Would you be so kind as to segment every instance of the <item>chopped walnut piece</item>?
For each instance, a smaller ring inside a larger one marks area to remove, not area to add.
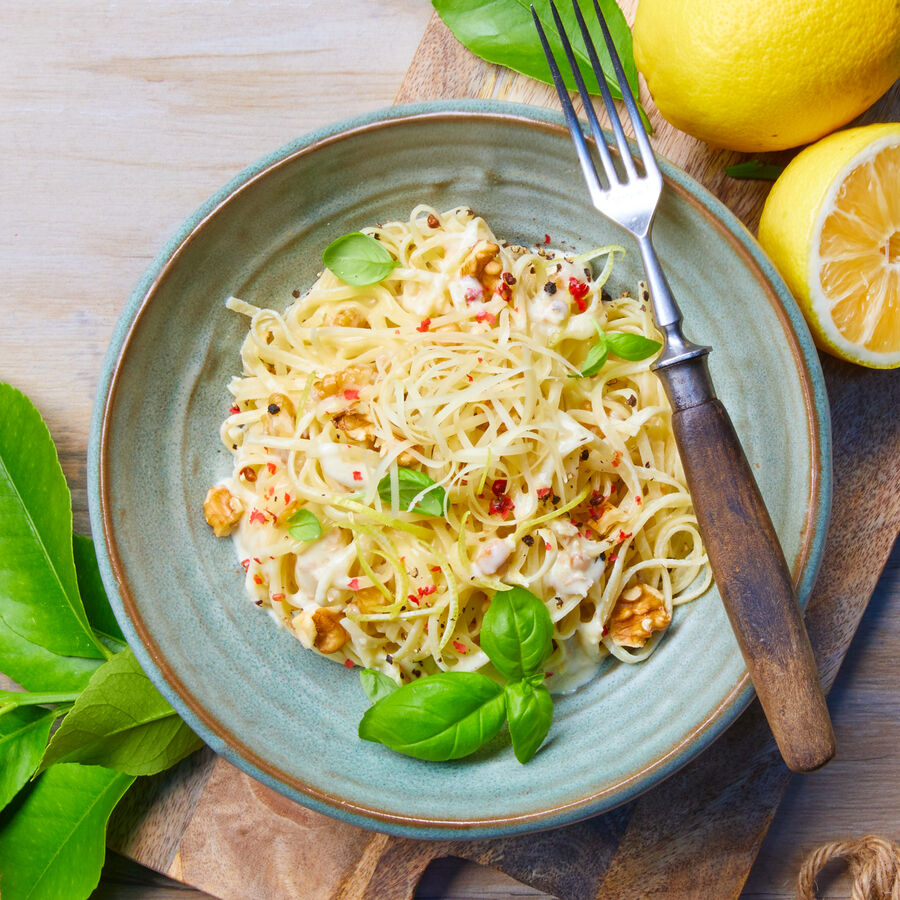
[[[496,258],[499,252],[499,245],[485,240],[479,240],[471,249],[461,264],[460,276],[473,276],[481,280],[485,274],[496,275],[500,273],[502,266]],[[492,271],[487,271],[489,265]]]
[[[361,614],[370,614],[382,611],[386,604],[386,599],[379,589],[375,587],[369,587],[359,590],[355,595],[355,603]]]
[[[607,623],[613,639],[620,647],[641,648],[653,633],[664,630],[671,623],[671,614],[666,610],[664,598],[661,592],[647,585],[640,583],[623,591],[618,600]]]
[[[367,327],[368,323],[363,313],[358,309],[354,307],[339,310],[335,315],[331,323],[336,326],[358,328]]]
[[[371,382],[373,371],[371,367],[350,366],[337,373],[325,375],[315,387],[313,391],[317,399],[334,396],[341,391],[366,385]]]
[[[229,535],[243,513],[243,506],[240,500],[232,494],[227,487],[220,485],[209,489],[204,504],[204,513],[207,521],[217,537],[223,537]]]
[[[342,647],[350,637],[340,623],[345,614],[340,610],[323,607],[313,611],[312,620],[316,630],[316,635],[314,641],[314,647],[324,654],[334,653]]]
[[[294,405],[288,397],[282,394],[273,394],[268,397],[267,408],[268,423],[267,428],[267,433],[277,436],[293,436],[294,430]]]
[[[374,443],[374,425],[366,416],[354,411],[348,411],[337,414],[334,419],[335,426],[353,440],[362,443]]]

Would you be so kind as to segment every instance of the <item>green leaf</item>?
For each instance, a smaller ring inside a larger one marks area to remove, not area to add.
[[[323,253],[323,264],[345,283],[357,286],[364,286],[381,282],[399,264],[381,244],[371,236],[358,232],[354,232],[339,237],[328,246]]]
[[[60,656],[36,644],[32,643],[13,631],[0,618],[0,671],[30,690],[64,691],[77,690],[87,684],[92,674],[102,663],[101,659]]]
[[[165,770],[201,746],[202,742],[187,727],[142,671],[129,647],[115,656],[98,669],[53,736],[41,762],[41,770],[58,763],[78,762],[90,765],[101,765],[134,775],[149,775]]]
[[[57,715],[54,711],[31,707],[23,707],[6,713],[0,717],[0,811],[4,808],[25,784],[37,768],[42,756],[52,724]]]
[[[0,816],[0,879],[3,900],[77,900],[88,897],[98,883],[104,859],[106,827],[111,812],[135,777],[102,768],[74,765],[56,765],[18,795]]]
[[[740,163],[726,166],[724,170],[727,175],[733,178],[741,179],[776,180],[784,170],[785,166],[765,163],[757,158]]]
[[[606,362],[608,358],[609,348],[604,334],[600,332],[598,340],[590,349],[586,357],[579,375],[574,377],[589,377],[598,373]]]
[[[79,595],[73,555],[71,499],[50,434],[39,413],[25,396],[7,384],[0,383],[0,616],[11,630],[28,641],[63,655],[102,658],[108,654],[92,633]]]
[[[503,724],[505,713],[504,688],[484,675],[468,672],[443,672],[408,683],[377,702],[366,711],[359,725],[359,737],[365,740],[382,743],[394,751],[425,760],[440,761],[458,758],[471,754],[494,736]]]
[[[508,679],[520,679],[535,674],[552,651],[553,626],[548,612],[542,601],[528,590],[518,586],[514,586],[508,590],[495,594],[484,617],[480,637],[481,647],[487,654],[496,669]]]
[[[505,688],[509,728],[514,752],[518,761],[523,764],[529,761],[546,738],[553,720],[553,699],[544,684],[535,684],[533,679],[508,683]]]
[[[552,77],[534,25],[528,0],[432,0],[432,5],[457,39],[475,54],[489,62],[502,65],[551,85]],[[631,33],[624,15],[615,0],[598,0],[633,94],[638,97],[637,69],[634,60]],[[573,46],[581,73],[590,93],[596,95],[600,92],[571,4],[565,1],[557,4],[566,32]],[[622,96],[591,0],[578,0],[603,71],[605,80],[613,97]],[[576,86],[568,67],[551,12],[548,0],[534,0],[535,7],[569,90],[574,90]],[[646,127],[650,130],[644,109],[638,106]]]
[[[317,540],[323,533],[321,525],[316,516],[309,509],[300,509],[291,515],[288,520],[289,532],[294,539],[306,542]]]
[[[108,600],[99,570],[93,541],[89,536],[74,534],[73,539],[74,558],[79,590],[85,609],[88,620],[94,631],[101,634],[105,637],[124,646],[126,642]]]
[[[406,467],[398,467],[398,505],[403,511],[439,517],[443,517],[446,496],[443,487],[436,486],[422,497],[417,503],[413,504],[417,496],[425,489],[437,483],[424,472]],[[387,502],[392,502],[391,483],[390,475],[385,475],[378,484],[378,492],[380,497]]]
[[[629,333],[607,332],[605,336],[609,351],[623,359],[630,361],[638,361],[649,357],[656,353],[662,346],[660,342],[637,334]]]
[[[362,688],[370,699],[374,702],[376,702],[397,690],[399,686],[392,678],[374,669],[367,668],[360,671],[360,680]]]

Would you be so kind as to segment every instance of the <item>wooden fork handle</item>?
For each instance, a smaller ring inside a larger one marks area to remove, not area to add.
[[[673,398],[673,428],[712,571],[752,680],[782,756],[791,770],[806,773],[825,764],[836,753],[834,736],[817,669],[785,557],[748,462],[726,410],[714,396],[710,385],[707,398],[696,404],[678,409],[677,389]],[[671,369],[658,372],[667,386]],[[701,368],[692,361],[676,365],[695,369]],[[708,380],[703,359],[702,374]]]

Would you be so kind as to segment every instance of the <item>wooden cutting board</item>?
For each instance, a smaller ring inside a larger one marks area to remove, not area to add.
[[[789,780],[757,703],[693,763],[634,802],[586,822],[535,835],[489,841],[426,842],[389,837],[350,826],[308,810],[280,796],[206,750],[154,779],[142,779],[116,811],[108,833],[110,847],[152,868],[221,898],[335,900],[410,898],[425,867],[434,857],[457,856],[500,868],[513,877],[566,900],[651,897],[726,898],[738,896]],[[834,504],[824,564],[807,613],[807,623],[825,686],[830,688],[900,527],[900,378],[897,373],[868,371],[822,357],[832,411],[835,485]],[[549,87],[482,62],[463,49],[435,16],[431,21],[397,97],[398,102],[445,97],[489,97],[557,107],[556,99]],[[654,148],[712,190],[753,230],[769,184],[729,180],[722,170],[737,154],[715,151],[668,126],[645,93],[642,98],[655,129]],[[896,86],[862,121],[900,119],[900,91]]]

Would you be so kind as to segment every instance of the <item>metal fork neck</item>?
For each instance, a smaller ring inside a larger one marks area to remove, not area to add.
[[[639,246],[647,278],[647,282],[656,323],[665,338],[664,349],[654,364],[654,370],[660,370],[684,361],[707,355],[711,348],[693,343],[684,336],[681,325],[682,315],[673,295],[650,239],[649,228],[646,233],[635,235]]]

